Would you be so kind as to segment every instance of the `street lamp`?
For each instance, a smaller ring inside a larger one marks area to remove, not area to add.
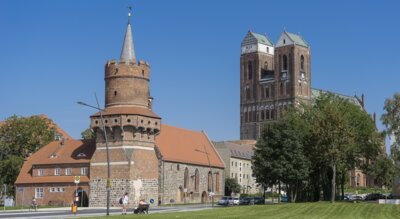
[[[198,152],[206,154],[210,171],[211,175],[211,189],[210,194],[212,198],[212,209],[214,206],[214,202],[213,195],[214,197],[213,186],[214,188],[213,181],[213,177],[210,161],[208,153],[206,149],[205,145],[203,145],[204,149],[204,151],[198,150],[200,149],[195,149],[196,152]]]
[[[98,100],[96,93],[95,95],[96,99],[97,107],[90,105],[80,101],[76,103],[85,106],[99,110],[104,135],[106,146],[107,167],[107,182],[106,186],[107,196],[107,208],[106,213],[107,217],[109,215],[110,201],[110,169],[109,150],[107,134],[103,117],[102,112],[103,109],[100,108]]]

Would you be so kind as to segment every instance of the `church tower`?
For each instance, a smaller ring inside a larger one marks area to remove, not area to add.
[[[240,138],[258,140],[261,136],[266,123],[275,121],[281,117],[284,110],[291,106],[295,106],[303,102],[311,102],[311,80],[310,49],[308,44],[301,36],[284,31],[280,37],[278,43],[274,46],[266,36],[249,31],[241,44],[240,71]]]
[[[105,109],[91,116],[91,127],[96,135],[96,150],[91,160],[90,173],[90,206],[105,206],[106,202],[107,167],[107,155],[106,144],[101,117],[102,115],[107,135],[109,151],[111,188],[110,193],[111,206],[119,206],[118,200],[124,192],[129,192],[130,203],[135,203],[142,199],[154,199],[158,204],[158,161],[155,150],[155,138],[160,132],[160,126],[161,118],[152,111],[152,99],[149,94],[150,64],[144,61],[137,61],[135,54],[130,19],[130,12],[121,54],[119,61],[109,60],[105,65]]]
[[[245,37],[241,44],[240,69],[240,139],[258,139],[262,125],[260,122],[261,116],[260,109],[260,105],[273,106],[274,82],[274,46],[268,38],[267,36],[249,31]],[[269,112],[267,117],[270,117]],[[265,115],[262,115],[263,120]]]

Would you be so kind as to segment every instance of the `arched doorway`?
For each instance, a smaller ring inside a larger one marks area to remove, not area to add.
[[[203,191],[201,197],[201,203],[206,203],[207,201],[207,192],[205,191]]]
[[[77,191],[77,192],[79,199],[78,204],[77,202],[78,207],[87,207],[89,206],[89,202],[87,192],[84,190],[80,188]],[[75,193],[74,191],[74,195],[75,197]]]

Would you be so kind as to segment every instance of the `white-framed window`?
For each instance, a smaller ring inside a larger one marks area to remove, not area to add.
[[[44,170],[42,169],[38,169],[37,172],[38,177],[39,176],[43,176],[44,174]]]
[[[55,188],[53,186],[51,189],[50,187],[50,192],[55,192]]]
[[[81,170],[81,175],[88,175],[88,167],[82,167]]]
[[[61,188],[61,192],[65,192],[65,188],[63,188],[65,187]]]
[[[58,192],[62,191],[60,190],[62,189],[58,187],[56,190]]]
[[[42,188],[35,188],[35,198],[43,198],[44,196],[44,189]]]
[[[61,175],[61,169],[59,168],[55,168],[55,172],[54,175],[59,176]]]
[[[65,171],[65,175],[72,175],[72,168],[66,168]]]

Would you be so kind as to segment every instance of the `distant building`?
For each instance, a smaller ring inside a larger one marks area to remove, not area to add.
[[[249,194],[253,194],[262,192],[261,188],[257,185],[255,177],[253,177],[252,166],[252,157],[254,153],[254,149],[256,141],[223,141],[221,142],[214,142],[215,147],[222,158],[225,164],[225,178],[230,178],[234,179],[238,182],[241,187],[241,193]]]
[[[312,88],[311,59],[311,53],[309,44],[300,35],[284,31],[275,46],[270,39],[265,35],[249,31],[246,35],[241,44],[240,67],[240,140],[248,139],[257,140],[261,137],[265,124],[278,120],[281,116],[284,109],[292,106],[296,106],[301,103],[310,103],[322,93],[329,91]],[[358,169],[349,172],[350,178],[350,186],[359,187],[374,186],[373,178],[363,173]],[[336,95],[348,100],[358,106],[364,109],[364,94],[361,99],[356,96],[350,96],[334,93]]]

